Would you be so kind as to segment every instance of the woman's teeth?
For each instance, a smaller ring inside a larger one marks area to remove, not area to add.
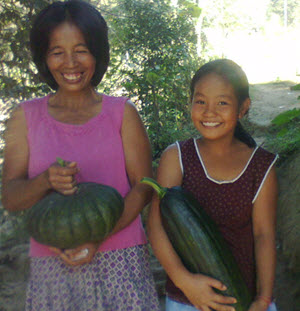
[[[65,79],[73,81],[79,79],[81,76],[80,72],[79,74],[63,74],[63,76]]]

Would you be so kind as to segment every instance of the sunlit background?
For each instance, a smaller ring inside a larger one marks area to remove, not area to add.
[[[250,83],[257,83],[283,80],[300,81],[300,25],[289,25],[289,14],[293,9],[291,0],[249,0],[227,1],[199,0],[194,2],[203,9],[197,25],[197,31],[200,36],[204,34],[209,45],[209,54],[232,59],[241,65],[247,73]],[[270,14],[267,7],[276,3],[282,9],[281,17],[279,14]],[[202,27],[202,20],[201,16],[206,16],[213,20],[210,28]],[[236,26],[228,28],[225,22],[229,20],[234,22]],[[178,0],[172,0],[173,5],[177,6]],[[223,11],[219,6],[223,5]]]

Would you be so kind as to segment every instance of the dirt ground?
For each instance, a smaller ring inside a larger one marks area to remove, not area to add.
[[[289,81],[283,81],[279,82],[270,83],[262,84],[255,84],[250,86],[250,95],[252,100],[251,107],[249,113],[249,120],[254,123],[260,126],[268,126],[274,117],[283,112],[295,108],[300,108],[300,99],[296,99],[300,96],[300,91],[292,91],[291,86],[295,85],[297,82]]]

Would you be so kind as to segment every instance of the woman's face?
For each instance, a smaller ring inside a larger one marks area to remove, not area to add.
[[[217,74],[212,73],[203,77],[196,83],[192,100],[192,107],[191,114],[192,120],[196,128],[202,135],[205,138],[213,140],[226,137],[233,137],[236,124],[239,118],[243,116],[245,110],[239,108],[238,101],[233,88],[230,83]]]
[[[53,77],[58,85],[58,89],[69,92],[78,92],[83,91],[90,87],[91,80],[95,71],[96,60],[90,52],[87,46],[83,35],[79,29],[72,23],[65,22],[56,27],[50,35],[48,51],[47,50],[46,61],[47,65]]]

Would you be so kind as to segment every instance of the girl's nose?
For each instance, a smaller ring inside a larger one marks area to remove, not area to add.
[[[216,112],[215,106],[213,104],[209,103],[208,102],[205,106],[204,113],[208,115],[215,114]]]

